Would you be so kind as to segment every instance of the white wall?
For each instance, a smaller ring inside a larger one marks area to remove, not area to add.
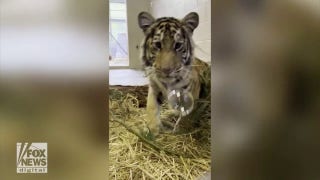
[[[129,68],[136,69],[141,69],[142,67],[142,62],[140,58],[140,51],[139,47],[144,37],[144,35],[142,31],[138,25],[138,15],[141,11],[145,11],[150,12],[150,0],[138,0],[140,1],[132,0],[127,0],[127,12],[128,32],[129,53]]]
[[[170,16],[175,17],[180,19],[184,17],[188,13],[193,11],[198,13],[200,17],[200,22],[198,27],[195,31],[193,37],[195,43],[197,47],[195,49],[195,53],[197,57],[205,61],[211,61],[211,0],[151,0],[151,12],[156,18],[164,16]]]
[[[108,37],[106,25],[108,22],[108,4],[101,1],[95,1],[79,0],[75,1],[57,0],[48,0],[44,1],[34,0],[1,0],[0,5],[0,77],[9,76],[15,76],[24,77],[32,75],[39,78],[52,77],[59,79],[63,79],[67,77],[76,77],[82,79],[89,77],[95,78],[100,76],[104,77],[107,68],[106,59],[108,56],[108,42]]]

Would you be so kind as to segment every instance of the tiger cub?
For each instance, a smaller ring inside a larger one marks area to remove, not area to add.
[[[180,89],[191,93],[193,100],[198,99],[201,88],[200,78],[199,75],[208,64],[194,57],[194,47],[192,37],[193,32],[199,23],[199,17],[197,13],[193,12],[189,13],[181,20],[171,17],[164,17],[156,19],[153,16],[146,12],[141,12],[138,16],[138,21],[139,27],[144,31],[145,38],[142,43],[142,61],[147,75],[149,79],[149,85],[147,101],[147,109],[148,127],[151,134],[155,136],[159,134],[160,127],[162,126],[160,119],[160,104],[162,104],[164,100],[167,100],[168,92],[175,89]]]

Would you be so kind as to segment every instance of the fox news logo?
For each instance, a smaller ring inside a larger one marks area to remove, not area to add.
[[[17,143],[17,173],[47,173],[47,167],[48,163],[47,156],[48,158],[47,149],[47,143],[19,143],[21,142]]]

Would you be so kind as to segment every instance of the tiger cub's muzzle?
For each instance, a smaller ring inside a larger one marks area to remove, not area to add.
[[[181,58],[176,52],[170,51],[166,51],[168,52],[160,52],[155,61],[155,66],[156,72],[163,76],[169,76],[173,73],[178,71],[177,70],[181,68],[182,64],[181,62]]]

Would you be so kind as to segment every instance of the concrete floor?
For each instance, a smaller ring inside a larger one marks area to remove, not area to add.
[[[114,70],[109,70],[109,85],[113,85],[132,86],[140,86],[147,85],[148,83],[148,79],[144,76],[144,72],[139,70],[127,69],[112,69]]]

